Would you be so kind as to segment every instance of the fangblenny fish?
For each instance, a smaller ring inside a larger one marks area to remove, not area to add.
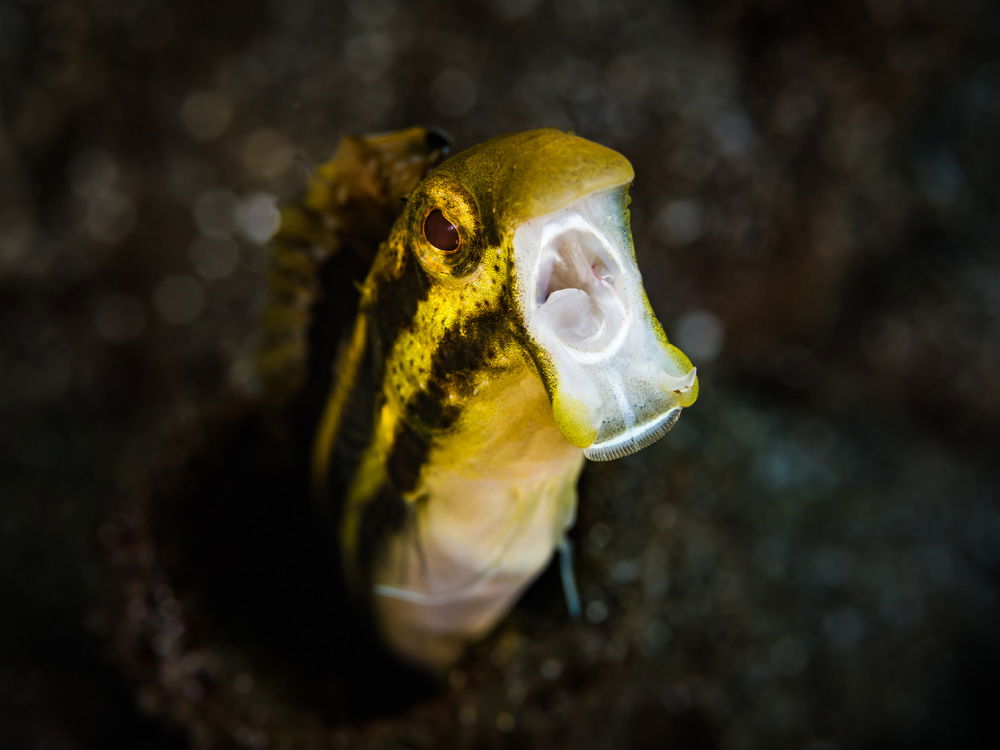
[[[320,388],[324,404],[316,420],[311,462],[313,491],[336,507],[344,577],[391,649],[408,661],[437,670],[451,664],[468,643],[488,633],[549,561],[575,519],[578,479],[584,459],[607,460],[629,455],[662,437],[697,396],[696,371],[685,355],[669,343],[647,300],[636,262],[627,212],[633,169],[622,154],[554,128],[497,137],[440,162],[447,142],[435,131],[416,129],[344,141],[333,160],[316,171],[304,206],[286,209],[278,240],[276,289],[286,297],[271,315],[268,362],[287,372],[275,380],[287,390]],[[339,349],[303,321],[306,308],[327,315],[345,300],[357,309],[353,321],[335,329]],[[369,233],[392,222],[388,236],[366,248],[336,246],[350,221]],[[304,286],[287,282],[297,275],[316,278]],[[353,288],[350,273],[371,266]]]

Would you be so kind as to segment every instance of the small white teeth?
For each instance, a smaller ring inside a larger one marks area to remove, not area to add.
[[[673,428],[680,416],[682,408],[675,407],[653,419],[632,428],[607,440],[594,444],[584,449],[585,457],[593,461],[610,461],[633,454],[657,441]]]

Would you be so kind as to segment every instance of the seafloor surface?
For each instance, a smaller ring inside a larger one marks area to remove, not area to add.
[[[996,743],[1000,669],[1000,440],[1000,140],[1000,14],[986,2],[622,2],[499,0],[476,4],[377,2],[0,2],[0,744],[4,747],[482,747],[885,748],[984,747]],[[311,523],[295,478],[255,432],[253,353],[276,197],[293,195],[342,135],[414,124],[441,125],[461,148],[500,132],[548,125],[567,128],[624,152],[636,166],[631,222],[648,293],[668,332],[700,367],[703,394],[669,437],[632,458],[586,468],[574,541],[585,617],[567,621],[557,575],[545,575],[511,617],[435,690],[401,675],[342,627],[331,599],[322,529]]]

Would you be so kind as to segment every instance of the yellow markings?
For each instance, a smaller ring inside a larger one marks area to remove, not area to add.
[[[687,355],[677,347],[670,343],[663,328],[652,309],[649,300],[643,289],[643,301],[646,316],[652,325],[657,339],[677,368],[677,372],[682,375],[690,372],[694,367]],[[686,408],[694,404],[697,399],[699,391],[699,384],[697,377],[690,388],[682,392],[677,392],[679,406]]]
[[[676,365],[679,373],[686,374],[690,373],[694,368],[687,355],[674,345],[667,343],[666,348],[668,354]],[[699,383],[696,375],[692,385],[687,389],[683,391],[676,391],[678,398],[678,404],[682,407],[686,408],[694,404],[697,399],[699,391]]]
[[[567,395],[557,386],[552,401],[552,415],[556,424],[564,436],[574,445],[582,449],[592,444],[596,438],[600,423],[585,402]]]
[[[377,492],[386,475],[386,462],[399,420],[399,413],[395,406],[386,402],[380,409],[372,441],[366,449],[348,490],[347,497],[349,506],[363,504]]]

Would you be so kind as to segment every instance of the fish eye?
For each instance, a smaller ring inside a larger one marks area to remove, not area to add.
[[[440,209],[433,209],[426,217],[423,224],[423,233],[426,240],[437,249],[446,253],[453,253],[459,248],[460,238],[458,227],[446,218]]]

